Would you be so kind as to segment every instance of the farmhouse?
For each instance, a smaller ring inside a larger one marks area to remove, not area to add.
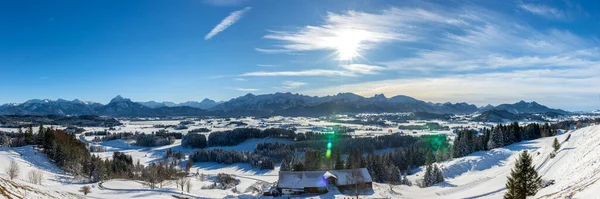
[[[325,193],[329,191],[328,187],[333,186],[337,187],[340,190],[348,190],[357,188],[361,189],[372,188],[372,179],[367,169],[365,168],[358,169],[341,170],[319,171],[280,171],[277,189],[281,194],[288,195],[292,195],[308,193]]]

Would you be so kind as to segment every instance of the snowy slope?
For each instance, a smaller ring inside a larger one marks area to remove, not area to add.
[[[435,186],[427,188],[423,188],[403,186],[399,186],[393,190],[402,194],[400,198],[502,198],[506,191],[505,186],[506,180],[519,153],[524,150],[528,150],[532,156],[538,172],[544,180],[556,180],[555,184],[540,190],[534,198],[564,198],[571,193],[576,198],[599,198],[600,189],[600,183],[596,183],[600,177],[600,126],[589,127],[551,137],[517,143],[504,147],[488,151],[476,152],[465,157],[449,160],[440,164],[443,169],[446,181]],[[557,156],[552,159],[548,157],[553,150],[552,143],[555,137],[561,142],[562,146]],[[422,179],[423,170],[409,177],[413,182]],[[563,141],[571,134],[570,141]]]

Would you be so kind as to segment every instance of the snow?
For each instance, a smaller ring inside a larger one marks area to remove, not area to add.
[[[391,189],[386,183],[373,183],[373,190],[362,193],[365,198],[501,198],[506,191],[504,187],[508,176],[519,153],[524,150],[529,150],[538,171],[544,180],[555,180],[555,184],[540,190],[534,198],[562,198],[573,193],[573,198],[598,198],[600,183],[596,183],[600,178],[600,126],[591,126],[574,131],[564,132],[557,136],[515,143],[508,146],[487,151],[476,152],[464,157],[449,160],[438,164],[443,171],[446,181],[432,187],[424,188],[413,186],[398,185]],[[126,180],[111,180],[104,183],[102,188],[97,184],[86,184],[65,173],[46,158],[44,154],[30,146],[14,148],[0,148],[0,187],[10,187],[17,196],[24,197],[19,187],[31,187],[36,191],[27,193],[34,197],[63,199],[84,197],[78,190],[85,185],[93,186],[92,191],[87,198],[173,198],[173,194],[182,194],[175,187],[173,182],[165,184],[164,188],[150,190],[138,181]],[[191,172],[213,176],[219,173],[233,174],[241,182],[236,188],[243,192],[255,182],[260,181],[272,183],[278,180],[279,166],[272,170],[260,170],[253,168],[248,164],[237,164],[227,165],[209,162],[195,164]],[[107,147],[108,152],[93,153],[110,159],[114,150],[126,153],[143,164],[159,161],[167,149],[190,153],[196,149],[181,148],[179,139],[172,145],[156,147],[139,147],[120,139],[97,144]],[[337,124],[313,118],[273,117],[264,119],[246,118],[232,118],[231,121],[242,121],[256,127],[265,128],[293,124],[299,129],[307,130],[316,127],[324,127]],[[230,189],[223,190],[217,189],[205,190],[200,187],[213,183],[209,179],[202,181],[198,178],[192,178],[193,190],[180,196],[203,198],[253,198],[257,193],[235,193]],[[139,131],[146,133],[160,130],[151,126],[155,124],[178,124],[181,120],[167,121],[126,121],[124,125],[111,132]],[[357,129],[356,136],[369,136],[387,134],[389,130],[399,133],[399,129],[347,124],[339,124]],[[290,142],[283,139],[250,139],[236,146],[212,147],[207,149],[221,148],[225,150],[252,151],[259,142]],[[203,119],[190,126],[190,129],[199,128],[208,128],[214,130],[227,130],[235,128],[223,126],[229,122],[222,119]],[[21,167],[21,175],[15,180],[16,186],[9,182],[4,171],[11,160],[16,160]],[[43,187],[26,182],[28,172],[37,169],[44,173]],[[446,126],[476,128],[490,125],[485,123],[433,121]],[[323,195],[299,196],[293,198],[346,198],[351,197],[331,188],[329,193]],[[552,143],[555,137],[562,142],[562,147],[555,158],[550,159],[549,154],[553,152]],[[416,168],[413,175],[407,176],[414,184],[423,177],[423,168]],[[432,121],[409,121],[408,124],[419,124]],[[101,131],[108,128],[96,127],[85,130]],[[419,131],[415,136],[433,133],[429,131]],[[447,134],[451,139],[454,135],[449,131],[437,132]],[[16,128],[1,128],[2,131],[16,131]],[[381,131],[366,130],[370,128],[381,128]],[[568,143],[563,141],[570,135]],[[90,140],[94,136],[89,136],[85,139]],[[413,136],[412,131],[407,133]]]
[[[452,159],[439,164],[443,171],[446,181],[428,188],[420,188],[415,186],[397,185],[392,191],[386,183],[373,183],[373,191],[364,193],[362,197],[373,198],[502,198],[506,191],[505,186],[506,180],[520,152],[527,149],[532,156],[534,165],[543,180],[555,180],[555,184],[542,189],[533,198],[564,198],[572,193],[574,198],[598,198],[600,187],[600,134],[600,126],[592,126],[560,134],[556,136],[521,142],[493,150],[476,152],[464,157]],[[292,198],[347,198],[351,196],[335,192],[331,192],[326,194],[317,196],[296,196]],[[556,137],[562,145],[556,157],[551,159],[549,155],[553,152],[552,143]],[[418,168],[414,174],[407,177],[414,183],[422,178],[424,173],[423,168]],[[563,142],[570,135],[569,141]]]

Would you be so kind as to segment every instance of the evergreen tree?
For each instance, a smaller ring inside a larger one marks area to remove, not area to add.
[[[435,156],[434,158],[433,154],[431,150],[428,150],[426,157],[426,165],[430,165],[434,163],[435,161]]]
[[[292,169],[289,161],[285,159],[283,159],[281,165],[280,170],[283,171],[291,171]]]
[[[555,152],[557,152],[560,148],[561,146],[556,137],[553,142],[554,153]]]
[[[539,176],[532,162],[532,157],[526,152],[528,151],[524,151],[520,154],[519,158],[515,164],[515,167],[511,171],[511,173],[507,180],[506,187],[508,190],[504,197],[506,199],[523,199],[529,196],[535,195],[541,186],[541,176]]]
[[[299,161],[297,163],[293,164],[292,168],[294,172],[295,171],[305,171],[305,168],[303,163]]]
[[[443,182],[444,180],[443,174],[440,168],[436,165],[434,166],[435,180],[435,184]]]
[[[424,187],[428,187],[432,185],[433,183],[433,170],[431,165],[427,165],[426,167],[426,171],[424,175],[423,181],[423,185]]]
[[[412,186],[412,184],[408,178],[407,177],[406,172],[403,176],[401,184],[409,186]]]
[[[445,154],[441,148],[440,146],[436,151],[436,159],[439,163],[440,162],[445,160],[444,155]]]
[[[45,130],[43,125],[41,124],[40,124],[38,132],[35,136],[34,134],[34,144],[40,146],[42,145],[44,134],[44,130]]]
[[[502,131],[498,128],[496,128],[491,131],[491,132],[489,140],[487,144],[488,149],[492,149],[504,146],[503,143],[503,136]]]
[[[399,169],[395,166],[393,165],[389,167],[390,169],[389,183],[393,183],[396,184],[401,183],[402,179],[402,176]]]
[[[338,151],[338,153],[336,153],[335,158],[335,162],[334,169],[337,170],[343,170],[344,168],[344,160],[343,160],[341,155]]]

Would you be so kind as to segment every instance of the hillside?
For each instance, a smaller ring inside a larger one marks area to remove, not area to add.
[[[553,150],[551,145],[554,137],[545,138],[517,143],[508,146],[487,151],[476,152],[465,157],[453,159],[441,163],[446,181],[440,184],[425,189],[414,187],[398,186],[393,190],[402,194],[402,198],[502,198],[506,191],[505,186],[506,180],[519,153],[523,150],[529,150],[533,156],[533,160],[538,172],[544,180],[555,180],[555,184],[540,190],[534,198],[564,198],[568,195],[573,194],[574,198],[596,198],[600,183],[596,183],[600,178],[600,130],[600,126],[592,126],[556,136],[562,145],[557,156],[552,159],[548,156]],[[413,181],[420,180],[424,171],[420,171],[408,177]],[[564,140],[570,135],[569,141]]]

